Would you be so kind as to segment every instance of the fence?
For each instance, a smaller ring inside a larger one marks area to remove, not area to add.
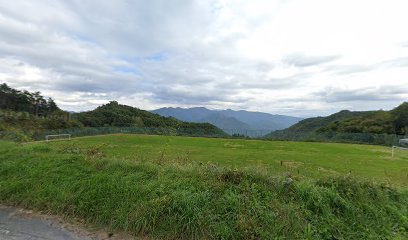
[[[69,134],[73,137],[90,136],[96,135],[113,134],[121,133],[136,134],[163,135],[175,136],[214,137],[228,137],[228,134],[215,132],[210,129],[184,128],[154,128],[122,127],[86,127],[84,128],[66,129],[44,130],[32,130],[6,131],[0,132],[0,139],[16,141],[22,142],[27,141],[32,141],[45,140],[46,135],[52,135]]]
[[[291,133],[283,132],[279,132],[279,131],[264,137],[267,139],[272,140],[295,141],[304,141],[327,142],[354,143],[363,144],[367,144],[382,145],[389,146],[398,145],[400,139],[407,137],[402,135],[388,134],[359,133],[343,133],[329,132],[325,133],[295,132]]]
[[[274,130],[270,129],[222,129],[223,131],[229,135],[234,136],[240,135],[241,136],[246,137],[257,138],[261,138],[270,133]]]
[[[224,130],[226,133],[215,132],[210,130],[193,128],[156,128],[120,127],[96,127],[98,128],[84,127],[86,128],[46,130],[24,131],[6,131],[0,132],[0,139],[10,140],[19,142],[45,140],[45,136],[48,135],[69,134],[73,137],[89,136],[120,133],[129,134],[143,134],[156,135],[179,136],[210,137],[235,138],[248,138],[252,130],[248,130],[242,133],[237,131],[232,131]],[[355,133],[335,133],[331,132],[327,133],[308,133],[302,132],[288,133],[278,131],[273,134],[265,135],[260,134],[265,132],[254,132],[251,137],[253,138],[267,140],[294,141],[334,142],[347,143],[372,144],[389,146],[398,145],[399,140],[408,137],[399,135],[387,134]],[[258,135],[253,134],[258,133]]]

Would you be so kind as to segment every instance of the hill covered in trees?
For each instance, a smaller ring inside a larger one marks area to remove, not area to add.
[[[218,134],[222,135],[225,134],[222,130],[208,123],[194,123],[181,121],[171,117],[165,117],[143,110],[126,105],[122,105],[115,101],[112,101],[107,104],[101,106],[91,111],[74,114],[74,119],[76,119],[85,126],[89,127],[114,126],[118,127],[161,128],[177,130],[178,132],[191,133],[202,133],[206,135],[214,135]]]
[[[305,119],[294,125],[286,129],[268,134],[267,137],[282,137],[286,136],[290,139],[290,136],[312,133],[321,134],[335,134],[339,133],[346,134],[344,133],[355,134],[387,134],[408,135],[408,102],[405,102],[390,111],[377,110],[379,111],[352,111],[344,110],[326,117],[317,117]]]
[[[319,132],[337,132],[360,133],[374,133],[378,134],[385,133],[389,134],[408,135],[408,102],[401,103],[402,104],[390,111],[380,111],[366,112],[360,115],[338,121],[331,122],[325,126],[316,130]]]
[[[181,121],[174,118],[161,116],[153,113],[129,106],[122,105],[115,101],[109,103],[101,106],[91,111],[72,114],[59,108],[52,98],[47,99],[38,92],[21,91],[11,88],[5,83],[0,85],[0,133],[0,138],[4,138],[5,132],[12,132],[14,137],[17,134],[19,140],[28,140],[37,133],[41,131],[61,129],[81,128],[94,127],[122,127],[145,128],[155,128],[156,133],[171,131],[175,134],[190,135],[226,135],[223,131],[213,125],[206,123],[193,123]]]

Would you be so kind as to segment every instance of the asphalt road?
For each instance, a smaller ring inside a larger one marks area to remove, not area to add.
[[[33,214],[24,214],[19,210],[15,208],[7,207],[0,206],[0,240],[90,240],[89,236],[82,236],[77,233],[72,232],[64,228],[62,225],[55,221],[45,218],[41,216],[37,216]]]

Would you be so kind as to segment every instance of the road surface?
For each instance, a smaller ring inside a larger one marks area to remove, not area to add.
[[[0,206],[0,239],[3,240],[90,240],[91,238],[85,235],[68,230],[60,223],[54,219],[48,219],[43,216],[28,213],[16,208]]]

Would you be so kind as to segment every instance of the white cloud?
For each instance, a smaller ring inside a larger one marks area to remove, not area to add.
[[[405,0],[362,0],[358,1],[346,0],[327,1],[323,0],[257,0],[253,1],[231,0],[192,1],[188,0],[118,1],[41,1],[15,0],[0,4],[0,79],[15,87],[41,91],[46,95],[54,98],[63,108],[71,110],[85,110],[114,99],[142,108],[150,109],[163,106],[206,106],[214,108],[240,108],[284,114],[308,116],[318,114],[327,114],[345,108],[359,110],[382,108],[388,109],[407,99],[407,94],[391,94],[389,89],[401,89],[408,84],[408,33],[405,29],[408,17],[405,11],[408,7]]]

